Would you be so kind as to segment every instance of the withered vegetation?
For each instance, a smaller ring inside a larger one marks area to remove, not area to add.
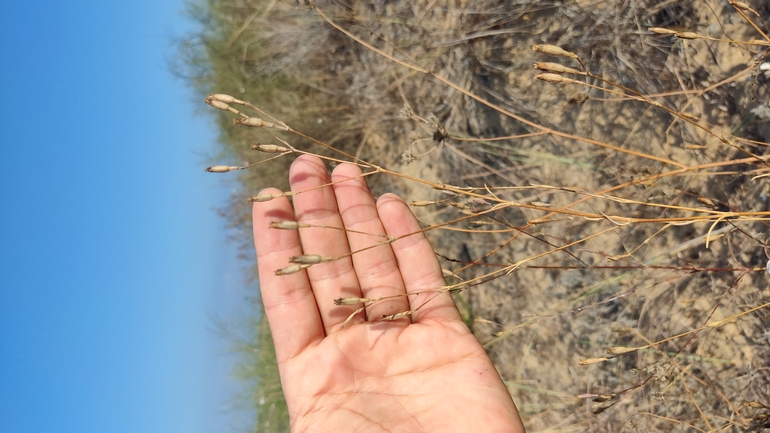
[[[681,428],[699,431],[758,431],[768,426],[770,395],[770,293],[767,276],[769,203],[768,103],[770,6],[761,1],[685,0],[580,0],[312,2],[212,0],[189,8],[201,25],[201,33],[185,41],[181,71],[216,109],[228,155],[208,169],[213,172],[237,171],[244,188],[223,211],[240,243],[250,240],[249,202],[273,199],[255,194],[266,185],[284,189],[288,163],[300,153],[317,154],[333,165],[345,160],[360,165],[376,195],[392,190],[411,202],[447,273],[447,285],[436,290],[452,290],[466,321],[490,354],[515,399],[529,431],[670,431]],[[263,325],[258,359],[244,359],[244,380],[256,377],[261,385],[250,389],[259,414],[257,431],[280,431],[286,427]],[[277,272],[291,273],[335,259],[308,252]],[[378,299],[340,298],[338,305],[373,303]]]

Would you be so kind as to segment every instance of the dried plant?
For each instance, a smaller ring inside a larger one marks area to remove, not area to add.
[[[322,104],[306,106],[311,118],[323,119],[332,130],[303,132],[302,112],[216,93],[205,101],[248,131],[237,154],[253,163],[209,167],[209,172],[258,172],[270,164],[284,171],[286,161],[302,154],[316,155],[332,165],[345,162],[358,165],[376,193],[393,189],[410,200],[445,269],[446,285],[431,292],[452,292],[466,319],[500,370],[530,431],[668,431],[680,425],[699,431],[757,431],[768,426],[770,391],[770,312],[768,231],[770,157],[767,101],[768,7],[730,0],[593,2],[573,1],[318,3],[295,5],[273,2],[253,8],[233,2],[242,23],[229,45],[244,50],[242,67],[256,76],[288,76],[308,99],[322,92]],[[309,250],[275,271],[279,276],[340,259]],[[339,298],[330,306],[361,305],[354,315],[385,298]],[[241,203],[304,193],[288,192],[239,198]],[[296,230],[301,224],[275,220],[273,230]],[[393,321],[412,314],[413,310],[380,317]],[[384,237],[371,248],[396,241],[401,238]],[[259,41],[254,57],[248,54],[252,41]]]

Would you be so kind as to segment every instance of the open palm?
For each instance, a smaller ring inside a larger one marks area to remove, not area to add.
[[[263,302],[275,344],[282,384],[288,407],[292,431],[379,432],[524,431],[512,400],[486,353],[463,323],[449,293],[425,293],[445,285],[439,265],[428,241],[420,232],[386,244],[386,236],[398,237],[419,231],[419,224],[401,198],[386,194],[375,203],[357,166],[346,164],[338,166],[332,175],[333,187],[323,163],[316,157],[302,156],[295,161],[289,174],[292,191],[304,191],[294,197],[294,209],[285,197],[254,205],[254,229]],[[288,265],[288,258],[305,253],[344,258],[316,265],[289,275],[275,275],[275,271]],[[334,299],[355,297],[372,299],[408,293],[415,295],[395,297],[376,302],[341,326],[362,305],[335,305]],[[298,231],[267,229],[273,221],[295,221],[310,225]],[[396,320],[382,321],[382,316],[413,310],[412,314]],[[345,228],[348,232],[327,227]],[[365,249],[350,256],[346,254]]]

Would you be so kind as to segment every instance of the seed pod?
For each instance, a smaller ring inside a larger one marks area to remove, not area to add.
[[[355,305],[367,302],[371,301],[370,300],[369,298],[349,297],[345,298],[338,298],[334,300],[335,305],[341,306],[346,305]]]
[[[745,401],[744,406],[751,408],[759,409],[767,407],[761,403],[756,401],[749,401],[751,402],[746,402]]]
[[[652,27],[647,30],[653,33],[667,35],[674,35],[678,33],[677,31],[672,30],[664,28],[654,27]]]
[[[294,264],[284,268],[276,270],[275,273],[276,276],[280,276],[292,274],[296,273],[311,266],[312,265],[306,264]]]
[[[240,114],[241,113],[237,110],[231,107],[227,104],[223,102],[214,100],[209,100],[208,97],[205,101],[205,102],[215,108],[225,111],[229,111],[236,114]]]
[[[552,83],[564,83],[570,81],[570,80],[560,75],[552,73],[545,73],[541,74],[536,74],[535,78],[540,80]]]
[[[418,200],[420,201],[413,201],[409,204],[412,206],[419,206],[417,207],[432,205],[437,203],[434,201]]]
[[[540,52],[551,55],[567,57],[575,59],[580,58],[576,54],[569,52],[557,46],[553,45],[535,45],[531,47],[533,51]]]
[[[252,202],[266,202],[271,200],[275,198],[283,196],[283,194],[273,195],[275,194],[258,194],[260,195],[255,195],[248,198],[247,201]]]
[[[322,263],[334,260],[334,257],[322,256],[315,254],[307,254],[305,255],[292,256],[289,260],[290,263],[303,264],[309,265]]]
[[[611,395],[599,395],[595,398],[592,400],[595,402],[605,402],[611,400],[615,398],[615,395],[609,394]]]
[[[675,33],[676,38],[687,39],[697,39],[701,37],[697,34],[693,32],[679,32]]]
[[[229,104],[234,103],[244,105],[245,102],[237,99],[229,95],[223,94],[209,94],[206,99],[207,102],[212,101],[216,101]]]
[[[206,172],[217,173],[225,173],[230,171],[239,170],[240,168],[241,167],[234,166],[216,165],[218,166],[213,166],[206,168]]]
[[[289,130],[288,126],[282,125],[276,125],[274,124],[255,117],[250,117],[246,118],[237,118],[233,120],[233,125],[240,125],[252,127],[270,127],[283,130]]]
[[[407,310],[405,311],[404,311],[388,315],[382,315],[381,318],[382,321],[394,321],[408,316],[411,315],[412,311],[411,310]]]
[[[729,317],[728,319],[723,319],[712,322],[706,324],[707,327],[713,327],[720,326],[723,324],[728,322],[729,321]]]
[[[728,3],[742,10],[747,11],[752,11],[751,7],[747,4],[743,2],[731,0],[729,0]]]
[[[254,127],[270,127],[274,124],[266,122],[259,118],[253,117],[249,117],[247,118],[237,118],[233,120],[233,125],[240,125]]]
[[[635,351],[639,349],[635,348],[618,346],[617,347],[613,347],[606,350],[607,354],[622,354]]]
[[[584,74],[575,69],[567,67],[563,65],[557,63],[547,62],[534,62],[534,68],[540,70],[547,71],[545,72],[561,73],[580,74],[580,75]]]
[[[274,221],[269,224],[269,227],[272,228],[288,230],[295,230],[302,227],[309,227],[309,224],[301,224],[297,222],[293,221]]]
[[[288,148],[272,144],[253,144],[250,149],[254,150],[259,151],[267,153],[281,153],[291,151]]]
[[[589,358],[578,361],[579,365],[589,365],[603,362],[608,360],[610,358],[603,357],[600,357],[596,358]]]
[[[442,268],[442,272],[445,278],[446,277],[452,277],[458,279],[462,281],[463,279],[458,275],[452,271],[447,269]]]

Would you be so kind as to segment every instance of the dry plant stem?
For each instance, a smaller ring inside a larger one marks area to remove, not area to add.
[[[215,173],[223,173],[231,171],[242,170],[248,169],[264,163],[268,162],[286,155],[293,152],[289,151],[278,155],[274,156],[261,161],[256,162],[245,166],[227,166],[221,165],[209,167],[205,170],[208,172]]]
[[[337,24],[326,16],[316,5],[311,6],[325,21],[338,30],[368,49],[402,66],[429,76],[435,79],[490,108],[524,124],[550,134],[560,137],[595,145],[617,151],[617,152],[630,154],[681,168],[685,167],[684,165],[670,160],[643,153],[630,151],[604,142],[561,132],[527,120],[495,104],[491,103],[446,79],[428,70],[412,64],[399,60],[369,44],[354,35]]]
[[[589,214],[582,212],[570,211],[569,208],[587,199],[581,199],[563,208],[557,209],[511,202],[507,202],[498,198],[474,193],[467,189],[438,184],[386,169],[359,159],[338,150],[324,143],[298,131],[290,129],[291,132],[344,155],[358,160],[354,164],[374,170],[363,175],[378,173],[388,174],[456,193],[498,202],[530,209],[548,211],[547,215],[540,219],[530,222],[535,224],[544,222],[546,218],[555,214],[564,214],[591,219],[607,219],[613,221],[618,221],[622,220],[626,223],[661,222],[683,223],[698,220],[721,220],[732,217],[747,220],[762,220],[770,214],[766,212],[747,213],[743,212],[735,213],[719,213],[713,218],[708,216],[693,219],[688,217],[663,219],[657,218],[641,219],[610,215]],[[599,193],[603,194],[629,186],[654,180],[673,175],[678,175],[693,171],[722,166],[753,161],[758,159],[767,165],[766,161],[770,156],[752,157],[734,161],[725,161],[682,168],[636,180],[612,187]],[[337,162],[352,162],[329,157],[321,157],[324,159]],[[296,150],[293,152],[309,155],[313,153]]]
[[[488,273],[484,275],[453,285],[446,286],[443,290],[450,290],[462,288],[466,286],[476,285],[477,283],[486,282],[492,279],[504,276],[509,275],[518,269],[524,264],[530,261],[540,258],[585,242],[593,238],[605,234],[620,227],[614,226],[560,247],[558,247],[532,257],[518,261],[502,268]],[[422,304],[415,311],[424,306],[426,304]]]
[[[456,271],[460,272],[476,264],[481,260],[491,255],[515,239],[519,235],[517,234],[491,251],[483,257],[476,261]],[[461,220],[464,220],[471,217],[475,217],[483,214],[481,213],[480,213],[466,217],[462,217],[444,224],[434,226],[429,229],[440,228],[444,228],[445,225],[454,223]],[[695,222],[698,220],[691,217],[689,217],[677,222],[688,224]],[[515,229],[521,233],[529,234],[524,229],[532,224],[529,224],[523,228],[517,228]],[[728,217],[721,213],[720,214],[715,222],[718,222]],[[711,230],[705,236],[706,243],[710,240]],[[753,220],[753,218],[741,218],[744,220]],[[615,223],[612,219],[605,216],[605,218]],[[661,221],[645,221],[648,222],[663,222]],[[575,256],[568,252],[567,253],[577,259]],[[666,219],[667,222],[672,220],[670,219]],[[650,239],[648,238],[642,245]],[[700,210],[695,208],[691,210]],[[765,218],[756,218],[760,220]],[[639,204],[643,204],[640,201]],[[641,222],[637,220],[636,222]],[[667,224],[672,224],[671,222]],[[713,223],[712,228],[713,230]]]
[[[645,240],[630,251],[624,254],[608,257],[607,260],[611,261],[615,261],[632,256],[633,254],[645,245],[656,236],[672,226],[672,224],[666,224],[657,231],[652,235],[644,239]]]
[[[349,181],[353,179],[366,177],[370,175],[378,173],[378,171],[374,170],[376,171],[365,172],[360,175],[356,177],[348,178],[337,181],[333,181],[325,184],[319,185],[313,187],[298,191],[288,191],[283,193],[283,196],[289,197],[309,192],[315,190],[320,189]],[[321,156],[315,155],[309,152],[305,152],[297,151],[299,153],[315,156],[322,159],[326,159]],[[340,228],[336,228],[340,230],[345,230]],[[342,162],[347,162],[345,161],[339,161]]]
[[[744,13],[743,9],[737,6],[737,2],[731,1],[727,2],[732,5],[737,12],[741,15],[743,19],[757,31],[769,44],[770,42],[770,37],[764,32]]]
[[[301,228],[319,228],[344,231],[347,233],[353,233],[370,236],[381,237],[390,240],[396,240],[392,237],[384,234],[376,234],[343,228],[325,225],[318,225],[302,223],[298,223],[291,221],[277,221],[270,224],[270,228],[290,230],[295,230]],[[292,224],[282,224],[284,223],[294,223]]]
[[[744,427],[748,425],[747,420],[743,417],[738,409],[721,391],[712,384],[705,381],[696,375],[692,374],[689,368],[683,368],[676,360],[682,350],[687,343],[685,343],[678,351],[671,355],[666,352],[655,347],[654,350],[660,354],[678,370],[690,377],[704,386],[713,390],[719,397],[723,401],[728,405],[732,412],[732,416],[737,416]],[[655,375],[650,375],[643,381],[636,385],[620,391],[614,394],[616,396],[624,396],[633,391],[639,390],[653,379]],[[649,344],[653,344],[644,336],[638,333],[636,334],[645,341]],[[688,394],[692,399],[692,394],[688,389]],[[687,340],[691,341],[693,337]]]
[[[702,243],[706,235],[703,235],[686,242],[666,252],[654,257],[643,264],[639,266],[632,266],[631,269],[639,269],[658,268],[654,264],[661,260],[665,257],[673,255]],[[540,315],[510,329],[498,333],[494,339],[485,344],[485,347],[490,347],[503,339],[513,335],[515,331],[538,321],[543,317],[548,317],[553,315],[549,314],[547,315]],[[591,358],[581,361],[580,365],[585,365],[599,363],[611,359],[611,357],[604,357],[600,358]],[[735,271],[748,272],[744,269],[725,268],[727,269],[715,269],[715,271]],[[730,229],[730,226],[719,230],[723,233]],[[751,271],[764,271],[764,268],[755,268]],[[689,272],[693,270],[685,267],[680,270]],[[603,268],[600,266],[592,266],[591,268],[596,269]],[[617,277],[612,278],[618,280],[623,277],[622,275]],[[578,301],[583,298],[577,298],[573,303]],[[570,268],[561,265],[559,268]],[[506,269],[510,266],[505,266]]]
[[[714,137],[721,142],[751,156],[756,160],[761,162],[770,167],[770,164],[762,160],[759,156],[736,145],[723,137],[716,135],[713,131],[682,112],[673,110],[631,89],[586,71],[587,76],[613,86],[619,88],[629,94],[618,92],[613,90],[572,79],[553,73],[539,74],[534,77],[550,83],[571,84],[575,84],[591,88],[609,93],[631,98],[665,110],[675,117],[689,123],[697,128]],[[636,156],[642,156],[647,155],[641,153]],[[632,152],[626,149],[627,154]],[[685,166],[679,165],[680,168]]]
[[[762,309],[770,307],[770,302],[766,303],[752,308],[724,319],[713,321],[706,324],[695,329],[662,339],[646,345],[630,348],[626,348],[619,354],[617,356],[624,354],[631,353],[644,349],[655,347],[663,343],[685,337],[695,333],[698,333],[703,330],[709,328],[719,327],[740,317]],[[603,361],[604,361],[614,358],[615,356],[604,358]]]
[[[738,72],[730,77],[727,78],[710,86],[704,88],[700,90],[688,92],[686,93],[694,93],[694,96],[690,97],[681,108],[680,111],[681,112],[688,108],[694,101],[699,99],[706,93],[730,83],[736,81],[743,76],[751,72],[754,67],[752,66]],[[666,134],[668,134],[676,121],[673,121],[666,130]]]
[[[673,110],[660,103],[649,98],[629,88],[587,72],[588,76],[595,79],[618,88],[630,94],[633,94],[636,99],[658,108],[660,108],[672,115],[692,125],[709,135],[713,136],[719,141],[754,158],[753,159],[770,167],[768,163],[758,156],[751,152],[738,146],[725,138],[716,134],[708,128],[702,125],[688,116],[684,115],[679,111]],[[596,88],[600,90],[609,91],[609,90],[578,81],[564,78],[565,82]],[[680,168],[685,167],[680,164]],[[617,93],[612,90],[611,93]]]
[[[712,163],[708,163],[689,167],[649,176],[645,178],[629,181],[606,189],[595,194],[600,195],[625,188],[634,185],[647,183],[667,177],[680,175],[694,171],[703,170],[736,164],[744,164],[752,162],[755,158],[744,158],[739,160],[729,161],[720,161]],[[549,218],[562,212],[560,210],[551,212],[539,219],[531,221],[530,224],[537,224],[545,222]],[[564,207],[564,209],[570,208],[591,199],[593,197],[587,196],[572,203]],[[755,216],[770,216],[770,212],[757,212]],[[764,160],[770,159],[770,154],[760,157]],[[661,219],[654,222],[672,222],[665,219]],[[525,225],[524,229],[528,228]]]
[[[697,39],[715,42],[736,44],[741,45],[746,45],[767,46],[769,42],[765,41],[750,40],[752,41],[742,41],[730,39],[723,39],[705,36],[692,32],[682,32],[661,28],[656,28],[654,27],[647,30],[653,33],[658,34],[672,35],[680,39],[693,40],[697,40]],[[737,6],[734,3],[733,6]]]
[[[651,219],[645,220],[635,219],[630,222],[660,222],[665,221],[692,222],[698,219],[688,218],[670,219]],[[734,213],[731,215],[726,215],[726,213],[721,213],[716,220],[717,222],[731,216],[735,216],[742,219],[764,219],[762,218],[746,218],[746,213]],[[486,211],[475,214],[474,217],[493,210],[497,210],[503,207],[518,205],[521,206],[521,204],[511,202],[507,202],[504,206],[500,207],[494,207]],[[468,216],[466,217],[462,217],[456,220],[429,228],[429,229],[433,229],[472,217]],[[572,244],[549,251],[534,258],[539,258],[552,252],[561,250],[570,246]],[[513,265],[508,271],[511,272],[523,264],[525,262],[521,262]],[[466,189],[459,189],[459,188],[452,192],[466,194],[470,194]],[[612,221],[612,218],[620,218],[618,217],[613,217],[611,218],[605,215],[592,217],[597,219],[604,218]],[[377,170],[366,174],[382,171],[388,171],[377,167]],[[441,185],[442,188],[452,191],[454,189]],[[371,246],[374,247],[388,243],[388,241]],[[534,206],[530,208],[543,210],[544,209]],[[563,210],[559,210],[559,213],[567,213]],[[482,197],[489,199],[488,195]],[[360,251],[351,252],[350,255]],[[392,173],[395,175],[400,175],[396,173]],[[431,183],[422,181],[422,183]],[[687,169],[683,169],[683,171],[687,171]],[[589,215],[581,215],[585,217]],[[489,274],[486,276],[490,276],[493,274]],[[417,232],[410,234],[411,235],[417,233]]]
[[[687,266],[663,265],[650,265],[646,264],[628,265],[593,265],[589,266],[565,265],[532,265],[522,266],[518,269],[559,269],[566,270],[595,269],[600,270],[604,269],[611,270],[638,270],[649,269],[682,271],[687,273],[704,272],[766,272],[766,267],[701,267],[689,265]],[[499,263],[480,263],[476,266],[498,267],[501,268],[510,265]]]
[[[369,48],[374,50],[380,54],[398,63],[403,65],[414,69],[415,67],[412,66],[399,61],[391,57],[384,53],[380,52],[362,41],[356,39],[353,35],[336,25],[332,22],[324,15],[322,11],[316,9],[319,14],[332,25],[339,30],[355,39],[357,42],[361,43]],[[408,178],[411,180],[420,181],[419,179],[415,179],[396,173],[381,168],[375,165],[364,162],[359,159],[347,154],[343,152],[339,152],[352,159],[358,160],[357,163],[364,166],[369,167],[381,172],[389,174],[398,175]],[[430,73],[430,72],[420,68],[416,69],[420,72],[425,73],[435,77],[446,84],[449,85],[458,90],[462,91],[464,90],[453,85],[442,78]],[[338,151],[323,143],[308,136],[292,129],[289,129],[290,131],[303,137],[311,140],[326,147]],[[486,105],[490,106],[494,109],[493,104],[487,103],[479,98],[472,95],[467,92],[462,92],[469,96],[473,97]],[[674,165],[678,165],[681,167],[680,170],[688,171],[687,168],[681,165],[674,163]],[[764,158],[755,157],[752,159],[758,160],[765,163]],[[545,129],[544,132],[554,133],[557,131],[552,131]],[[601,216],[608,218],[619,218],[612,216]],[[653,105],[659,106],[661,104],[654,103]],[[529,125],[537,127],[538,125],[533,124]],[[601,218],[598,216],[593,216],[593,218]],[[645,155],[636,155],[638,156],[645,157]],[[557,135],[565,136],[567,135],[558,134]],[[259,111],[256,107],[253,108]],[[422,184],[427,182],[422,181]],[[573,138],[568,136],[567,136],[567,138]],[[660,176],[652,176],[655,177],[661,177]],[[461,191],[454,191],[459,193]],[[692,167],[688,168],[692,170]],[[631,222],[636,222],[634,221],[628,221]],[[678,170],[674,170],[675,172]],[[450,190],[452,189],[446,188]]]
[[[479,142],[486,142],[513,140],[518,139],[535,137],[550,134],[547,132],[542,131],[530,133],[507,136],[498,137],[482,138],[477,138],[463,137],[452,135],[447,137],[456,141]]]
[[[672,418],[649,412],[638,412],[639,415],[645,415],[650,417],[664,420],[672,423],[672,429],[677,426],[683,425],[694,430],[704,433],[708,433],[707,431],[702,429],[695,426],[691,423],[682,421],[674,418]]]
[[[511,273],[517,269],[523,264],[551,254],[555,252],[563,250],[582,243],[587,241],[598,236],[605,234],[620,228],[620,226],[614,226],[609,228],[575,241],[554,249],[536,255],[513,263],[508,267],[507,274]]]

